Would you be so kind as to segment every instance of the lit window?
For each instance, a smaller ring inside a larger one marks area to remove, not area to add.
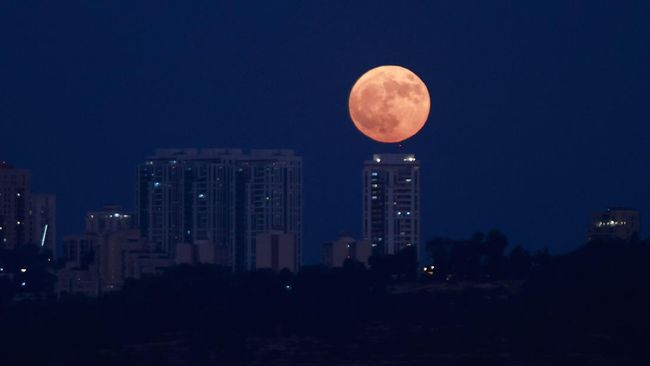
[[[376,172],[371,172],[371,176],[375,176],[375,177],[379,174]]]

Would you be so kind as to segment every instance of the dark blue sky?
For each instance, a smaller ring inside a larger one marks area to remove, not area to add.
[[[633,206],[650,218],[650,4],[646,1],[559,1],[555,2],[437,1],[243,2],[230,6],[211,1],[169,2],[96,1],[58,2],[5,1],[0,2],[0,158],[33,170],[35,190],[56,193],[59,199],[59,232],[66,235],[81,229],[84,211],[112,202],[134,207],[134,167],[157,147],[198,147],[293,148],[304,157],[306,260],[315,261],[321,241],[332,239],[343,229],[359,235],[361,220],[361,164],[375,152],[395,151],[396,147],[373,142],[356,131],[347,114],[347,95],[356,78],[369,68],[384,64],[399,64],[414,70],[427,84],[432,98],[429,122],[418,135],[404,144],[404,152],[413,152],[423,163],[423,236],[466,237],[479,230],[500,228],[515,242],[533,249],[547,247],[554,251],[570,250],[583,240],[591,211],[614,205]]]

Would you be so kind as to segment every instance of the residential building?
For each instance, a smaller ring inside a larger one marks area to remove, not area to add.
[[[640,215],[639,211],[626,208],[609,208],[605,211],[594,212],[592,215],[592,223],[588,233],[588,240],[611,239],[619,239],[628,240],[640,233]]]
[[[257,234],[275,231],[292,234],[296,239],[295,261],[300,263],[302,235],[302,159],[289,150],[254,150],[247,154],[238,149],[160,149],[138,167],[137,198],[137,224],[143,234],[155,247],[176,257],[174,252],[179,244],[201,244],[201,249],[209,258],[214,251],[214,262],[231,266],[235,270],[255,269],[256,265],[255,254]],[[205,246],[214,245],[213,251]]]
[[[0,244],[4,248],[11,249],[22,245],[27,244],[31,241],[31,230],[28,222],[29,216],[31,189],[31,176],[28,170],[16,168],[4,161],[0,161]]]
[[[375,154],[371,160],[364,163],[363,174],[363,239],[370,242],[374,252],[378,254],[395,254],[408,246],[420,246],[420,162],[411,154]]]
[[[295,235],[277,231],[275,232],[261,233],[257,234],[255,239],[256,247],[256,269],[270,269],[277,271],[286,269],[294,273],[298,268],[298,264],[296,260],[296,253],[297,249]]]
[[[357,240],[347,235],[343,235],[336,240],[324,243],[322,247],[322,263],[328,267],[342,267],[346,260],[355,260],[369,267],[369,259],[372,254],[372,247],[369,241],[365,240]]]

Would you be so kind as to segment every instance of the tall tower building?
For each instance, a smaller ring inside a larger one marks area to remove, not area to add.
[[[394,254],[407,247],[420,245],[420,164],[412,154],[375,154],[372,160],[364,162],[363,175],[363,227],[364,239],[370,242],[375,254]]]
[[[16,168],[4,161],[0,161],[0,244],[3,248],[12,249],[30,242],[31,238],[31,233],[28,221],[29,217],[31,186],[31,176],[28,170]]]
[[[275,231],[294,235],[296,239],[296,248],[300,248],[302,233],[302,161],[289,150],[255,150],[246,155],[240,149],[160,149],[138,167],[137,200],[137,225],[145,237],[161,251],[173,253],[177,244],[184,243],[216,246],[214,252],[225,258],[215,258],[216,263],[228,263],[236,270],[255,269],[255,239],[257,234]],[[297,249],[294,256],[299,263],[301,250]]]

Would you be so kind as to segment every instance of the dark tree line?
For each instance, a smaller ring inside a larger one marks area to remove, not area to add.
[[[503,365],[590,364],[640,365],[649,358],[650,338],[650,242],[613,240],[587,243],[569,254],[553,256],[543,252],[532,255],[519,246],[509,250],[507,238],[496,231],[465,240],[435,239],[429,245],[437,271],[444,280],[447,273],[480,284],[492,279],[515,278],[524,284],[514,289],[500,285],[456,287],[417,281],[413,250],[390,256],[373,258],[369,269],[356,261],[347,261],[343,268],[306,267],[298,273],[261,271],[234,274],[228,269],[209,265],[172,267],[161,275],[128,281],[122,290],[94,299],[71,295],[56,299],[45,298],[0,304],[0,365],[172,365],[175,358],[188,365],[293,364],[403,364],[410,365],[486,363]],[[288,339],[299,344],[299,354],[288,353],[281,342]],[[47,268],[37,250],[30,259]],[[24,261],[4,259],[18,270]]]
[[[429,241],[426,248],[432,258],[435,269],[436,278],[454,278],[470,280],[517,279],[525,279],[533,267],[541,264],[549,258],[548,250],[540,251],[532,255],[519,244],[507,252],[509,245],[507,238],[504,234],[496,230],[492,230],[486,234],[478,233],[465,240],[457,240],[446,238],[435,238]]]

